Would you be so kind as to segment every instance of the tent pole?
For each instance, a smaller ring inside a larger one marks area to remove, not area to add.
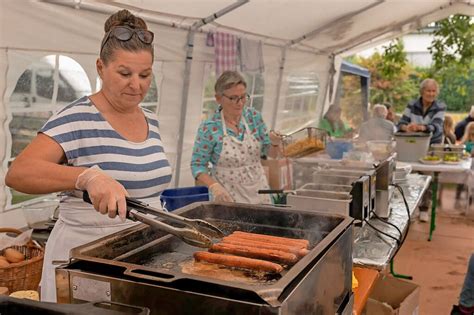
[[[187,47],[185,65],[184,77],[180,118],[177,148],[176,152],[177,156],[175,168],[175,179],[174,183],[175,187],[179,187],[183,145],[184,141],[184,133],[188,101],[189,88],[190,84],[191,68],[193,56],[193,52],[195,32],[204,25],[209,23],[226,14],[250,1],[248,0],[238,0],[238,1],[209,16],[194,23],[188,33],[187,40]]]
[[[275,107],[272,118],[271,125],[271,129],[275,129],[279,106],[280,100],[280,95],[284,69],[286,61],[286,58],[287,46],[282,47],[282,56],[280,61],[279,74],[277,89],[276,94]]]
[[[297,44],[303,41],[303,40],[310,39],[314,37],[318,34],[328,29],[329,27],[345,21],[361,13],[381,4],[387,0],[378,0],[374,3],[372,3],[353,12],[351,12],[318,28],[293,40],[291,40],[290,44],[293,45]]]

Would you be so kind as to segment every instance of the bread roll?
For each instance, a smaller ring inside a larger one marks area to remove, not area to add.
[[[25,290],[23,291],[17,291],[10,294],[10,297],[13,297],[23,299],[29,299],[39,301],[39,294],[37,291],[31,290]]]
[[[12,248],[9,248],[4,250],[4,255],[8,261],[8,262],[13,263],[21,262],[21,261],[25,260],[25,255],[20,252],[19,251]]]

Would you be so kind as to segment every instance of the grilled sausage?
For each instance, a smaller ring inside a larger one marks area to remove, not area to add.
[[[256,241],[270,242],[279,244],[294,245],[299,245],[303,247],[301,248],[308,248],[309,244],[308,240],[301,239],[297,239],[282,237],[260,234],[245,232],[239,231],[235,231],[229,236],[238,236],[239,238],[243,238]]]
[[[243,257],[200,251],[193,254],[196,261],[204,261],[210,263],[218,264],[230,267],[242,268],[266,272],[279,273],[283,271],[283,267],[281,265],[267,261],[262,260]]]
[[[275,250],[243,246],[225,243],[218,243],[212,245],[208,251],[214,252],[218,252],[252,258],[268,260],[280,262],[287,264],[293,264],[298,260],[297,255],[286,252]]]
[[[301,248],[301,246],[296,246],[280,244],[268,243],[269,242],[256,241],[245,239],[241,239],[236,236],[234,237],[225,237],[222,239],[222,243],[227,244],[232,244],[236,245],[252,247],[268,249],[274,250],[278,250],[294,254],[301,258],[306,255],[309,251],[305,248]]]

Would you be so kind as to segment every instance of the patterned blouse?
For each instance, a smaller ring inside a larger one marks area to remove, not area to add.
[[[195,179],[201,173],[209,173],[210,168],[218,162],[222,149],[223,132],[222,127],[221,112],[221,107],[219,107],[211,118],[201,123],[195,140],[191,162],[191,170]],[[262,144],[261,151],[261,156],[266,156],[270,144],[271,144],[267,128],[259,112],[252,108],[244,107],[243,111],[243,115],[252,135]],[[245,127],[241,119],[239,126],[238,135],[231,129],[227,128],[228,135],[236,138],[242,141],[246,132]]]

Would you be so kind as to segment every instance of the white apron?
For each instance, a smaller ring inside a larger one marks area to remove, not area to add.
[[[47,241],[43,266],[41,284],[41,301],[56,302],[56,293],[55,270],[57,266],[52,264],[53,261],[68,261],[71,249],[132,226],[139,223],[128,220],[123,222],[117,217],[113,219],[109,218],[108,215],[103,215],[98,212],[90,205],[83,202],[80,198],[70,197],[66,197],[60,204],[59,213],[59,217]],[[155,207],[161,208],[159,198],[153,198],[145,201]]]
[[[221,114],[223,133],[223,142],[221,155],[217,163],[213,168],[213,176],[229,193],[235,201],[239,203],[262,204],[271,204],[271,200],[269,194],[258,194],[258,190],[269,189],[269,186],[261,162],[260,154],[261,150],[261,145],[259,141],[253,137],[247,124],[244,117],[243,122],[246,130],[242,141],[228,135],[226,126],[222,111]]]

